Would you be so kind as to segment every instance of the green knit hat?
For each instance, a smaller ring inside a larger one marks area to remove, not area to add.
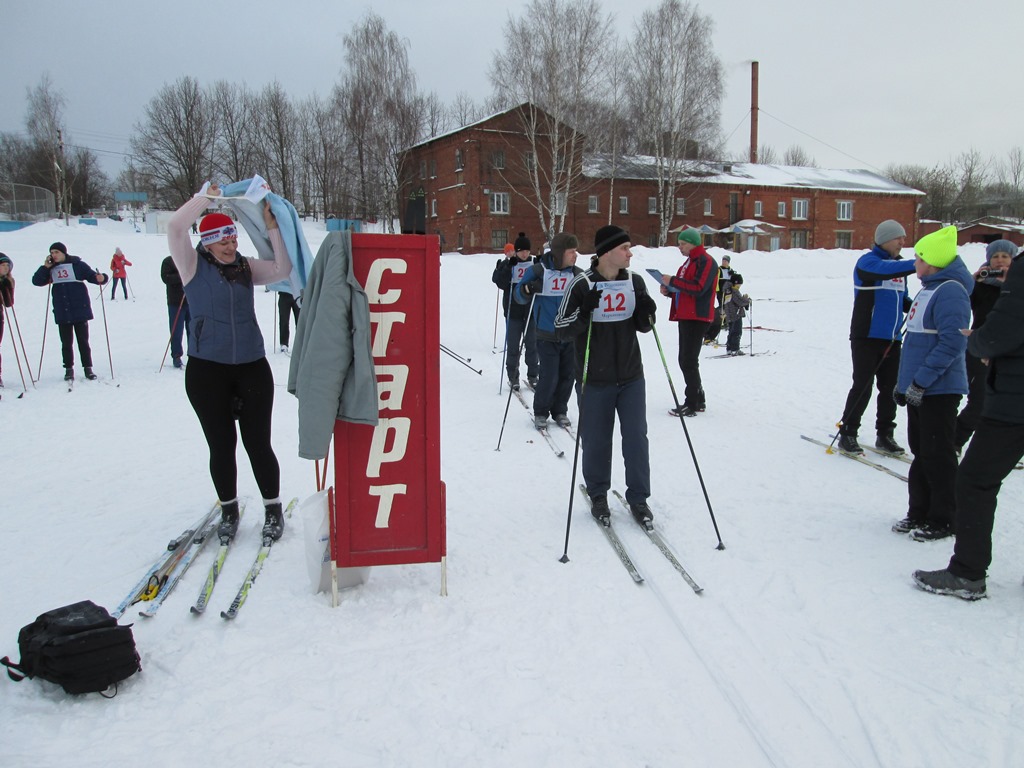
[[[702,244],[702,238],[700,232],[696,229],[691,227],[687,227],[678,233],[678,242],[685,242],[697,246]]]
[[[914,248],[915,252],[923,261],[937,268],[945,268],[956,258],[957,236],[957,228],[953,226],[947,226],[923,237],[915,243]]]

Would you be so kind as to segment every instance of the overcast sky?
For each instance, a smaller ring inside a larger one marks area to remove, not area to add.
[[[799,144],[823,167],[881,169],[893,162],[936,165],[972,148],[1001,161],[1014,146],[1024,146],[1020,51],[1015,41],[1024,27],[1024,3],[1007,0],[859,0],[855,2],[716,0],[698,6],[715,21],[714,44],[727,75],[721,127],[731,153],[745,155],[749,143],[750,60],[760,61],[760,142],[782,151]],[[409,56],[422,90],[435,92],[447,104],[462,90],[481,102],[491,93],[487,73],[495,48],[504,44],[507,18],[521,15],[527,0],[499,3],[408,0],[293,0],[289,3],[249,0],[243,3],[196,2],[82,3],[78,0],[52,0],[46,3],[7,2],[0,27],[0,131],[24,131],[26,92],[47,72],[66,99],[66,123],[72,142],[95,150],[112,177],[119,171],[132,129],[158,88],[188,74],[206,84],[222,79],[259,89],[276,78],[292,96],[328,95],[342,68],[344,32],[372,9],[409,43]],[[601,0],[622,39],[630,38],[638,15],[659,5],[655,0]]]

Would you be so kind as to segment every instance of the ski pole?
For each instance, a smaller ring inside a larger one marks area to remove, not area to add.
[[[22,334],[20,330],[20,326],[14,306],[12,305],[10,308],[11,315],[14,319],[15,328],[18,336],[22,352],[22,356],[25,362],[25,367],[28,369],[29,377],[35,388],[36,379],[32,378],[31,370]]]
[[[109,334],[105,309],[105,303],[103,297],[102,284],[100,287],[100,298],[106,342],[108,354],[108,360],[110,365],[111,377],[112,381],[115,377],[112,362],[112,357],[109,339]]]
[[[500,446],[513,392],[510,386],[503,418],[497,445],[495,450],[500,452]],[[536,295],[532,295],[531,299],[526,327],[520,346],[520,356],[522,353],[522,348],[525,344],[527,332],[530,324],[533,320],[533,308]]]
[[[468,363],[472,361],[472,359],[461,355],[453,351],[453,350],[442,343],[440,346],[441,350],[449,354],[450,356]]]
[[[752,310],[753,304],[753,300],[750,300],[749,304],[750,324],[750,330],[749,343],[750,355],[753,356],[753,337],[754,333],[753,324]]]
[[[125,281],[132,299],[134,301],[136,300],[136,296],[126,272]]]
[[[499,313],[500,295],[500,291],[499,294],[496,294],[495,309],[495,315],[494,328],[492,342],[492,351],[496,349],[496,338],[498,319]]]
[[[483,371],[474,368],[457,355],[449,350],[443,345],[441,345],[441,351],[448,355],[464,366],[468,368],[479,375],[482,375]]]
[[[581,437],[583,429],[584,399],[589,367],[590,344],[593,325],[593,313],[588,323],[588,327],[580,389],[579,402],[579,418],[574,450],[574,456],[571,474],[570,494],[568,505],[566,531],[563,553],[559,561],[563,563],[568,563],[568,546],[571,527],[571,522],[577,471],[580,451]]]
[[[895,338],[889,342],[878,363],[874,369],[866,384],[854,402],[854,408],[869,394],[879,370],[886,360],[896,340]],[[841,427],[843,426],[842,418],[836,423],[837,431],[826,449],[826,453],[834,453],[833,446],[840,436]],[[906,326],[906,320],[898,333],[901,338]]]
[[[36,380],[40,380],[41,374],[41,369],[45,347],[46,333],[48,323],[46,322],[47,318],[46,317],[49,312],[50,301],[52,290],[52,283],[48,287],[46,306],[44,313],[44,330],[43,332],[38,370]]]
[[[9,334],[13,351],[18,368],[23,387],[23,392],[18,398],[22,397],[27,391],[27,387],[17,346],[13,334]],[[10,324],[8,317],[7,307],[0,302],[0,308],[2,306],[5,323],[9,328]],[[26,358],[26,367],[28,363]]]
[[[701,472],[697,458],[682,411],[660,340],[654,323],[652,323],[652,329],[670,388],[673,399],[684,433],[702,491],[718,541],[717,549],[724,551],[725,547],[722,540],[706,486]]]
[[[173,321],[167,344],[164,351],[160,366],[158,369],[159,374],[164,366],[167,354],[173,338],[175,328],[177,327],[178,320],[185,301],[185,296],[183,294]]]

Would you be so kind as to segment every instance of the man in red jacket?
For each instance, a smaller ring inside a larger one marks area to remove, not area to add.
[[[706,331],[714,318],[715,308],[715,294],[719,271],[718,265],[701,244],[702,239],[699,231],[693,228],[686,228],[678,233],[678,247],[687,259],[679,269],[675,277],[663,276],[662,295],[672,297],[669,319],[678,322],[679,340],[678,362],[685,382],[684,401],[681,406],[681,415],[691,417],[706,410],[706,402],[699,369],[699,357]],[[673,408],[671,414],[678,416],[680,412]]]

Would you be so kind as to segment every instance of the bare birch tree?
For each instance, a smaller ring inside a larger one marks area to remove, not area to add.
[[[681,184],[691,170],[703,161],[719,155],[720,109],[724,89],[722,66],[712,44],[713,21],[689,3],[678,0],[665,0],[654,10],[644,12],[636,25],[636,31],[630,47],[635,62],[629,71],[630,114],[634,119],[643,152],[653,157],[657,197],[660,241],[665,242],[675,212],[674,201]]]
[[[526,190],[510,184],[514,193],[535,210],[541,230],[549,238],[563,229],[569,204],[582,180],[582,159],[584,137],[578,129],[589,100],[602,89],[603,59],[612,40],[612,18],[602,14],[597,0],[532,0],[521,18],[510,18],[505,30],[504,44],[496,52],[489,71],[495,101],[504,110],[519,106],[518,117],[530,147],[527,157],[506,159],[509,170],[529,178],[530,186]]]
[[[255,127],[253,111],[258,98],[244,87],[224,81],[218,81],[211,88],[209,94],[217,120],[217,133],[214,157],[216,169],[231,181],[241,180],[258,171],[255,144]]]
[[[189,198],[213,173],[213,153],[216,136],[216,123],[210,107],[211,102],[193,78],[186,76],[172,84],[163,86],[145,108],[145,118],[136,125],[130,143],[135,159],[136,170],[148,178],[157,197],[156,203],[176,208]]]
[[[296,201],[297,169],[296,153],[299,130],[296,110],[279,82],[275,81],[263,89],[252,112],[256,129],[255,136],[256,150],[265,170],[264,176],[276,193],[291,201]]]

